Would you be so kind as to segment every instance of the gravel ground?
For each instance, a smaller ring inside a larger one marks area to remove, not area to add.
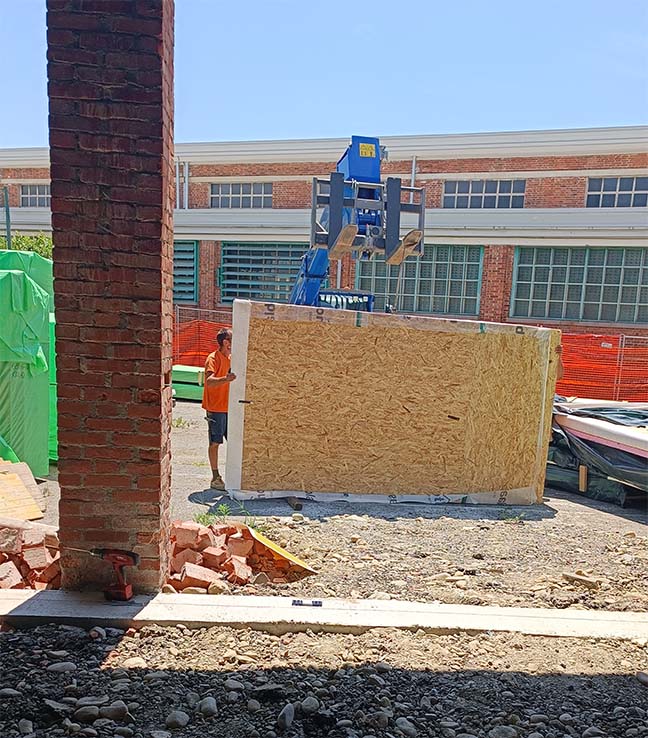
[[[648,611],[648,511],[624,509],[548,490],[544,505],[527,507],[390,505],[305,502],[295,521],[285,500],[246,502],[245,508],[264,532],[309,563],[319,574],[290,585],[248,586],[237,591],[248,594],[289,594],[304,597],[379,597],[470,604],[634,610]],[[245,519],[236,504],[205,488],[210,472],[206,457],[206,424],[199,403],[178,402],[174,411],[172,515],[177,519],[192,519],[198,513],[214,510],[220,502],[228,503],[236,518]],[[56,523],[57,491],[54,484],[46,522]],[[580,573],[593,581],[588,584],[573,584],[562,578],[564,573]]]
[[[437,636],[391,630],[376,630],[360,635],[298,633],[278,636],[247,630],[148,627],[126,638],[121,630],[84,629],[49,625],[29,631],[0,633],[0,735],[4,738],[22,736],[122,736],[126,738],[201,738],[208,736],[239,738],[397,738],[417,736],[435,738],[641,738],[648,735],[648,686],[646,641],[624,642],[559,639],[503,634]]]

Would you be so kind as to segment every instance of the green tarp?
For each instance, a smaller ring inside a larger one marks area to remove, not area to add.
[[[26,364],[29,368],[29,372],[33,375],[48,370],[48,362],[42,346],[49,342],[49,295],[23,272],[16,270],[0,271],[0,341],[0,362],[10,362]]]
[[[48,308],[50,312],[54,310],[53,294],[53,262],[50,260],[30,251],[8,250],[0,250],[0,271],[13,270],[21,271],[25,273],[42,289],[48,294],[50,299]]]
[[[48,437],[49,433],[49,375],[48,368],[50,295],[24,272],[15,269],[0,271],[0,434],[19,460],[27,462],[35,476],[46,476],[49,471]]]

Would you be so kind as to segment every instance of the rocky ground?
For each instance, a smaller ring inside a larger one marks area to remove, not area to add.
[[[280,636],[245,630],[147,627],[135,634],[97,628],[91,631],[51,625],[29,631],[0,633],[0,734],[1,738],[67,736],[142,738],[201,738],[208,736],[239,738],[398,738],[416,736],[438,738],[641,738],[648,735],[648,677],[640,673],[648,669],[647,641],[621,642],[547,638],[502,634],[436,636],[383,629],[359,635],[297,633]]]
[[[527,520],[522,512],[473,509],[469,517],[446,510],[420,518],[419,510],[398,513],[389,509],[384,517],[344,513],[321,519],[307,517],[316,504],[310,503],[303,512],[287,517],[256,518],[265,533],[319,571],[317,575],[293,584],[240,588],[240,592],[266,594],[273,592],[308,597],[390,598],[465,604],[630,610],[648,610],[648,529],[617,520],[598,519],[594,516],[562,514]],[[577,574],[571,581],[562,575]]]
[[[289,585],[247,586],[234,590],[246,594],[288,594],[306,598],[337,597],[378,597],[471,604],[628,610],[648,611],[648,510],[628,510],[548,490],[544,504],[524,507],[391,505],[306,502],[295,520],[285,500],[245,502],[245,509],[205,488],[210,473],[206,459],[206,426],[199,403],[178,402],[174,411],[172,517],[187,520],[228,503],[233,518],[240,521],[251,517],[261,530],[317,570],[317,575]],[[57,490],[54,484],[46,521],[56,525]],[[562,574],[576,574],[578,581],[567,581]]]

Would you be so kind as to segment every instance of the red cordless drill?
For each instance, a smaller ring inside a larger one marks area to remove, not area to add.
[[[111,600],[127,601],[131,599],[133,595],[132,585],[126,581],[124,570],[125,566],[137,566],[140,561],[139,555],[134,552],[119,549],[99,548],[95,548],[88,550],[69,547],[64,547],[68,550],[83,552],[99,558],[110,563],[115,571],[117,582],[109,587],[104,592],[106,599]]]

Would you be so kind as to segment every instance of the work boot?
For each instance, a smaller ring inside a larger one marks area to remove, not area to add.
[[[213,471],[213,474],[210,486],[211,489],[221,490],[225,491],[225,485],[223,480],[221,476],[218,471]]]

